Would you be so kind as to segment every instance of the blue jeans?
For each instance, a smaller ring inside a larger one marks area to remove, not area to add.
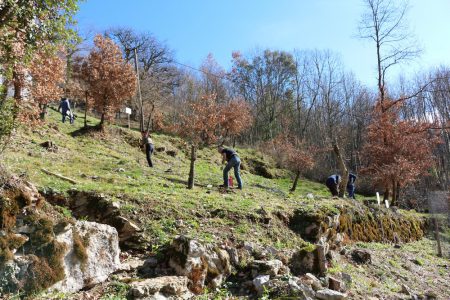
[[[233,169],[234,167],[234,173],[238,186],[239,189],[242,189],[242,181],[240,175],[240,166],[241,162],[239,157],[235,154],[228,162],[223,171],[224,186],[228,188],[228,174],[232,167]]]
[[[65,121],[67,114],[68,111],[66,110],[62,110],[62,122],[65,123]]]
[[[62,122],[65,123],[66,116],[67,117],[68,117],[71,125],[72,123],[73,125],[73,116],[70,110],[63,110],[62,113]]]
[[[353,198],[354,200],[355,196],[354,197],[355,189],[355,185],[353,184],[349,185],[347,185],[347,190],[349,198]]]

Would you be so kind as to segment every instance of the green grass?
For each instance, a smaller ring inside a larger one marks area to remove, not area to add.
[[[222,171],[221,158],[215,147],[199,149],[196,164],[195,188],[190,190],[185,187],[189,170],[189,145],[179,138],[161,134],[152,135],[155,146],[177,151],[176,157],[172,157],[163,152],[154,154],[154,168],[148,168],[143,151],[127,142],[131,140],[136,141],[140,138],[139,132],[111,125],[107,135],[95,133],[75,135],[83,127],[83,119],[77,119],[73,125],[60,122],[60,114],[51,109],[45,124],[31,128],[23,127],[19,129],[10,146],[4,154],[4,162],[11,171],[23,175],[41,189],[50,189],[64,193],[71,189],[86,191],[95,191],[109,195],[116,201],[120,202],[122,211],[127,215],[139,210],[151,212],[152,216],[142,215],[140,224],[159,243],[165,243],[176,234],[181,232],[202,239],[211,240],[218,236],[234,235],[243,240],[249,239],[263,243],[272,243],[271,239],[267,237],[267,229],[254,221],[258,210],[262,208],[269,213],[275,211],[290,211],[307,203],[306,194],[313,193],[317,198],[326,197],[328,193],[324,185],[300,179],[297,190],[293,193],[288,192],[293,181],[285,170],[276,169],[272,161],[254,149],[236,148],[244,162],[246,157],[265,160],[274,173],[285,176],[274,179],[266,179],[243,170],[244,191],[233,190],[229,193],[222,194],[217,187],[222,183]],[[302,243],[300,239],[291,233],[287,233],[276,241],[282,244]],[[45,174],[41,168],[77,180],[76,185],[53,176]],[[46,141],[51,141],[57,145],[58,152],[50,152],[39,145]],[[220,216],[218,222],[209,216],[211,211],[217,211]],[[179,219],[188,225],[177,229],[174,224]],[[97,119],[88,116],[88,122],[91,126],[98,123]],[[62,211],[68,216],[70,211]],[[205,188],[210,184],[214,188]]]
[[[214,147],[199,149],[196,164],[195,188],[191,190],[186,188],[189,169],[189,145],[180,138],[157,133],[152,136],[156,148],[163,147],[167,150],[175,150],[178,154],[174,157],[158,151],[153,157],[155,168],[148,168],[144,153],[137,145],[140,135],[137,130],[130,130],[114,125],[109,126],[108,134],[104,135],[98,133],[78,134],[83,126],[83,118],[77,119],[73,125],[61,122],[59,113],[51,109],[45,124],[31,128],[24,126],[19,129],[10,146],[4,155],[4,162],[12,172],[23,175],[41,189],[50,189],[65,193],[71,189],[96,192],[108,194],[113,201],[119,202],[122,212],[126,217],[138,213],[139,224],[151,238],[156,248],[169,241],[177,234],[186,234],[206,241],[228,239],[257,242],[263,244],[276,244],[291,247],[300,247],[305,243],[279,220],[266,226],[260,222],[262,209],[270,215],[274,212],[280,211],[287,214],[299,208],[329,212],[336,212],[336,205],[349,204],[344,200],[330,199],[328,189],[322,184],[300,179],[296,192],[290,193],[293,175],[285,170],[277,169],[273,160],[254,149],[236,147],[244,163],[250,159],[262,160],[278,178],[268,179],[252,174],[247,170],[241,171],[245,189],[223,193],[216,187],[222,183],[222,171],[221,158]],[[77,180],[77,185],[43,173],[41,168]],[[57,152],[50,152],[39,145],[46,141],[52,141],[59,147]],[[89,126],[98,125],[98,120],[92,117],[88,117]],[[305,196],[311,192],[315,199],[309,199]],[[64,214],[70,216],[70,211],[62,210]]]

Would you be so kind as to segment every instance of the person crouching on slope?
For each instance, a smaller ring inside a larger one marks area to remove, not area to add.
[[[222,154],[222,165],[226,160],[227,164],[223,170],[223,176],[224,184],[220,186],[228,189],[229,185],[228,178],[228,174],[231,168],[234,168],[234,173],[236,180],[238,184],[238,189],[242,189],[243,186],[242,181],[240,175],[240,166],[241,162],[239,157],[237,153],[232,149],[219,146],[218,148],[218,152]]]
[[[332,174],[326,181],[326,185],[334,197],[339,195],[339,185],[341,181],[341,177],[340,175]]]
[[[142,144],[145,146],[146,156],[149,167],[153,167],[151,156],[153,154],[154,150],[153,142],[151,138],[149,137],[148,132],[144,131],[141,132],[142,136]]]

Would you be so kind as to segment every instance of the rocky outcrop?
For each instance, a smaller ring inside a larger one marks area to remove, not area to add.
[[[258,295],[262,295],[264,292],[269,294],[269,299],[283,299],[287,298],[289,299],[310,300],[315,299],[315,292],[311,288],[306,285],[302,283],[301,279],[297,277],[282,277],[278,276],[274,278],[265,282],[261,288],[257,289]],[[263,290],[263,292],[260,291]]]
[[[175,299],[190,299],[194,296],[189,290],[187,286],[188,284],[188,278],[183,276],[162,276],[164,277],[153,278],[135,282],[131,283],[130,288],[128,294],[129,299]]]
[[[317,299],[324,300],[339,300],[346,299],[347,297],[347,295],[330,289],[323,289],[325,290],[321,290],[317,291],[316,296]]]
[[[77,291],[87,286],[91,286],[107,279],[109,275],[120,268],[120,262],[119,258],[120,250],[118,244],[118,235],[116,229],[110,226],[93,222],[83,221],[77,221],[74,225],[70,225],[62,232],[56,235],[56,240],[60,243],[64,244],[67,250],[64,254],[63,265],[65,274],[65,278],[54,285],[52,288],[66,292],[72,292]]]
[[[109,225],[115,228],[118,232],[120,245],[123,250],[145,250],[150,244],[143,234],[143,232],[138,225],[131,220],[121,215],[120,204],[111,200],[109,196],[99,193],[73,190],[69,192],[69,197],[49,191],[45,195],[46,199],[52,204],[66,207],[70,209],[74,217],[79,218],[86,218],[90,221],[96,222]]]
[[[319,245],[312,248],[310,247],[304,248],[296,252],[292,257],[289,263],[290,267],[294,275],[302,275],[308,273],[312,273],[318,275],[324,275],[327,268],[327,262],[324,251],[323,247]]]
[[[345,202],[337,203],[333,206],[327,205],[318,205],[313,208],[298,208],[289,219],[289,226],[292,230],[300,235],[303,239],[312,243],[323,247],[324,254],[328,255],[329,251],[339,249],[345,244],[353,241],[374,242],[393,242],[395,243],[415,241],[421,239],[424,235],[426,220],[410,215],[407,216],[395,211],[376,206],[366,206],[360,203],[354,201],[351,203]]]
[[[186,276],[189,280],[188,286],[191,291],[197,294],[201,293],[206,285],[211,288],[219,287],[225,279],[229,276],[231,272],[230,257],[227,251],[219,248],[213,245],[203,245],[197,241],[188,238],[184,236],[180,236],[173,241],[167,253],[169,260],[169,264],[175,271],[179,275]]]
[[[77,222],[66,217],[46,202],[34,186],[18,177],[1,174],[0,191],[0,255],[0,294],[22,292],[29,294],[37,293],[51,287],[67,292],[77,291],[82,288],[104,280],[120,266],[117,230],[109,226],[90,222]]]

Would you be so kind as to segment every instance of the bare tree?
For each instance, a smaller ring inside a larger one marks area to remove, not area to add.
[[[406,15],[408,8],[408,2],[401,0],[363,0],[366,5],[367,9],[363,15],[359,27],[359,36],[364,39],[368,39],[374,42],[376,47],[377,63],[377,84],[380,101],[383,103],[386,98],[386,75],[388,70],[392,67],[400,63],[416,58],[421,52],[406,25]]]
[[[133,106],[137,108],[133,111],[140,111],[141,130],[149,131],[154,113],[156,107],[161,100],[167,98],[172,88],[175,83],[178,71],[170,64],[174,61],[172,52],[167,45],[157,39],[150,33],[145,32],[143,33],[137,32],[133,29],[124,27],[118,27],[106,30],[105,35],[114,40],[122,49],[125,61],[130,62],[137,56],[137,61],[142,97],[142,105],[139,101],[135,101]],[[144,124],[146,119],[146,125]]]

